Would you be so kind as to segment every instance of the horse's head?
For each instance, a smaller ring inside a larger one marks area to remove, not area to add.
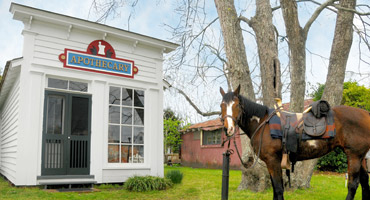
[[[235,133],[236,129],[236,127],[240,119],[242,113],[242,109],[240,103],[239,95],[240,89],[240,84],[235,91],[231,92],[225,93],[223,89],[220,86],[220,92],[223,98],[220,107],[221,105],[221,121],[222,121],[225,128],[227,130],[226,135],[230,137],[231,136]]]

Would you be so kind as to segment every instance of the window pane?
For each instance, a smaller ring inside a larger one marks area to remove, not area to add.
[[[108,143],[119,143],[120,141],[119,135],[120,133],[120,126],[114,125],[109,125],[108,134]]]
[[[127,146],[129,145],[122,145],[121,148],[121,163],[125,163],[132,162],[131,160],[133,159],[131,159],[132,155],[131,157],[132,153],[132,149],[131,145]]]
[[[79,91],[86,92],[87,92],[88,86],[88,84],[86,83],[78,82],[74,81],[70,81],[69,84],[69,90]]]
[[[47,102],[47,134],[63,134],[63,117],[64,105],[64,101],[65,101],[63,96],[49,96]]]
[[[89,117],[88,119],[89,113],[89,100],[88,98],[78,97],[72,97],[72,110],[71,129],[71,135],[88,135],[88,123]]]
[[[132,142],[132,127],[130,126],[121,126],[121,139],[122,141],[120,142],[124,143],[128,143],[131,144]]]
[[[122,105],[132,106],[132,89],[128,89],[124,88],[122,90]]]
[[[143,163],[144,161],[144,147],[142,146],[134,146],[133,150],[133,154],[132,163]]]
[[[109,104],[121,105],[120,104],[120,88],[116,87],[110,87],[109,96]]]
[[[144,109],[140,109],[136,108],[133,110],[135,111],[134,116],[134,124],[137,125],[144,125]]]
[[[134,130],[134,144],[144,144],[144,128],[142,127],[135,127]]]
[[[132,108],[127,108],[123,107],[122,110],[122,124],[127,124],[131,125],[132,123]]]
[[[119,161],[119,145],[108,145],[108,162],[111,163],[118,163]]]
[[[134,93],[134,106],[139,107],[144,107],[144,91],[139,90],[135,90]]]
[[[68,81],[66,80],[62,80],[58,79],[48,78],[48,87],[53,88],[64,89],[68,89]]]
[[[204,131],[203,134],[203,138],[202,145],[208,145],[221,144],[221,131],[219,130],[215,130],[217,131]]]
[[[120,107],[116,106],[109,106],[109,123],[118,123],[116,124],[120,123]]]

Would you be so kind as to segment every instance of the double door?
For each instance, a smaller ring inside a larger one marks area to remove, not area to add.
[[[45,91],[44,110],[43,136],[42,143],[42,175],[88,175],[90,172],[90,149],[91,127],[91,95],[86,95],[49,91]]]

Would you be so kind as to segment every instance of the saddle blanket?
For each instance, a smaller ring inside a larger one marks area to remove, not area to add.
[[[324,139],[329,139],[335,137],[336,133],[333,111],[332,110],[328,112],[330,113],[326,119],[326,124],[327,124],[325,132],[322,136],[318,137],[313,137],[307,134],[303,131],[302,136],[302,140]],[[283,132],[281,123],[281,119],[275,114],[269,121],[269,125],[271,137],[275,139],[282,139],[283,135]],[[301,114],[302,113],[297,113],[295,119],[290,120],[290,126],[297,128],[297,126],[303,126],[303,121],[299,119]],[[275,110],[270,108],[269,113],[269,114],[273,112]]]

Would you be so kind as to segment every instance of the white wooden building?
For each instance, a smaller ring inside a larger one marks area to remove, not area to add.
[[[163,79],[162,75],[163,55],[172,51],[179,45],[169,42],[76,18],[12,3],[10,9],[14,19],[24,23],[22,34],[24,39],[22,57],[8,61],[5,67],[0,89],[0,173],[15,185],[35,185],[89,183],[105,183],[122,182],[134,175],[144,175],[163,176]]]

